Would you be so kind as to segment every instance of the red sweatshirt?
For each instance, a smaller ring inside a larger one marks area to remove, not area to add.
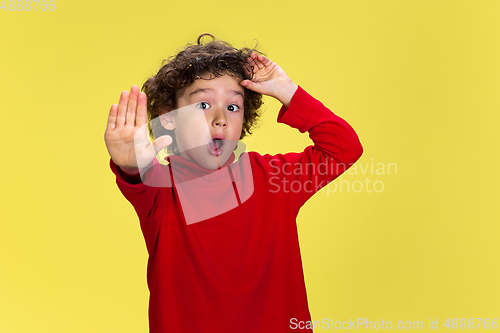
[[[305,148],[303,152],[272,155],[261,155],[255,152],[243,153],[236,163],[234,153],[218,172],[205,170],[180,156],[170,156],[169,166],[159,164],[155,158],[149,180],[158,177],[164,180],[162,186],[149,186],[144,183],[130,184],[125,181],[121,170],[110,160],[110,164],[120,190],[137,212],[149,255],[147,279],[150,292],[149,319],[151,333],[180,332],[202,333],[207,332],[284,332],[297,331],[298,323],[311,320],[307,299],[297,232],[296,217],[302,205],[318,190],[336,178],[358,160],[363,150],[356,133],[348,123],[333,113],[299,86],[287,109],[283,105],[278,116],[278,122],[287,124],[303,133],[307,131],[314,144]],[[186,186],[190,181],[201,182],[196,191]]]

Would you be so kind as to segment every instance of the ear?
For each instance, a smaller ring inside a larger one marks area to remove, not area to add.
[[[173,111],[162,111],[160,117],[160,121],[163,127],[168,130],[173,130],[176,128],[175,125],[174,116]]]

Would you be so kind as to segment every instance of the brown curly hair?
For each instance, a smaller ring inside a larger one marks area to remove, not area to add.
[[[147,96],[148,130],[152,141],[163,135],[170,135],[174,141],[166,149],[169,154],[179,154],[177,143],[173,130],[166,130],[159,121],[151,121],[158,118],[162,114],[177,109],[177,100],[183,93],[186,87],[193,83],[197,79],[201,79],[202,74],[209,73],[211,78],[226,74],[232,75],[240,80],[253,79],[253,68],[247,60],[253,52],[263,55],[259,50],[247,48],[237,49],[226,42],[216,39],[212,34],[204,33],[199,36],[195,45],[188,43],[184,49],[175,55],[163,60],[161,69],[144,83],[142,90]],[[244,87],[244,118],[240,140],[249,135],[258,124],[258,119],[261,114],[259,108],[263,105],[262,95]],[[211,37],[212,41],[205,43],[201,42],[205,36]]]

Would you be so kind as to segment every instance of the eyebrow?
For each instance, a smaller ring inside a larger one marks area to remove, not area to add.
[[[205,92],[212,91],[214,90],[210,88],[198,88],[189,94],[190,98],[193,94]],[[231,90],[229,91],[234,93],[234,95],[240,95],[244,100],[244,93],[240,91],[235,90]]]

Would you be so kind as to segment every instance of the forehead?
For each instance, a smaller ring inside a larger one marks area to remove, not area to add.
[[[244,97],[244,88],[240,84],[238,79],[229,75],[221,75],[215,78],[211,79],[206,79],[210,77],[208,75],[204,75],[202,79],[197,79],[190,85],[185,88],[181,97],[181,98],[185,98],[190,99],[197,95],[206,94],[211,94],[223,96],[232,97],[236,95]]]

